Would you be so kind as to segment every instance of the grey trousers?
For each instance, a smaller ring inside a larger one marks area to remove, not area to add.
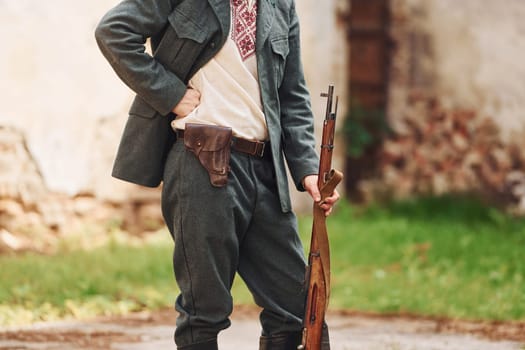
[[[233,151],[230,164],[231,170],[227,186],[220,188],[211,187],[207,174],[194,155],[185,149],[181,141],[175,143],[166,160],[162,198],[162,208],[165,221],[175,242],[173,261],[175,276],[181,292],[176,301],[176,309],[179,313],[175,335],[175,341],[179,347],[205,342],[216,338],[220,330],[229,327],[233,303],[230,291],[236,271],[240,275],[253,295],[255,301],[263,310],[260,316],[263,336],[301,331],[305,299],[304,281],[305,263],[302,244],[298,236],[296,218],[293,213],[282,213],[278,198],[272,161],[267,157],[261,159]]]

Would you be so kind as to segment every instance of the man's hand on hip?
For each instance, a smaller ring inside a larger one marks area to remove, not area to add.
[[[172,112],[179,117],[185,117],[191,113],[200,103],[200,93],[196,90],[192,88],[188,88],[182,99],[179,102],[173,109]]]
[[[331,214],[334,204],[339,200],[340,196],[336,189],[329,197],[325,198],[323,202],[321,202],[321,195],[317,183],[318,179],[318,175],[308,175],[303,178],[302,182],[303,186],[317,204],[319,204],[321,208],[325,211],[325,215],[327,216]]]

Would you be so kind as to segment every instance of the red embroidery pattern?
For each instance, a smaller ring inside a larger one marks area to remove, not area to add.
[[[248,0],[231,0],[232,16],[232,21],[233,25],[231,37],[236,44],[242,59],[244,61],[255,53],[256,29],[257,0],[255,0],[251,10],[248,6]]]

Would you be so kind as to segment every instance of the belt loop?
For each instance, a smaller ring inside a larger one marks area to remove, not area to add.
[[[264,156],[266,145],[266,143],[261,141],[258,141],[256,145],[256,149],[255,151],[257,156],[261,158]]]

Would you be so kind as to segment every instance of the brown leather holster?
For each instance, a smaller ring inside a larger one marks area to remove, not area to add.
[[[230,169],[229,164],[230,160],[232,137],[232,129],[228,127],[189,123],[186,123],[185,127],[184,138],[185,147],[193,153],[208,172],[211,184],[215,187],[222,187],[227,184],[228,174]]]

